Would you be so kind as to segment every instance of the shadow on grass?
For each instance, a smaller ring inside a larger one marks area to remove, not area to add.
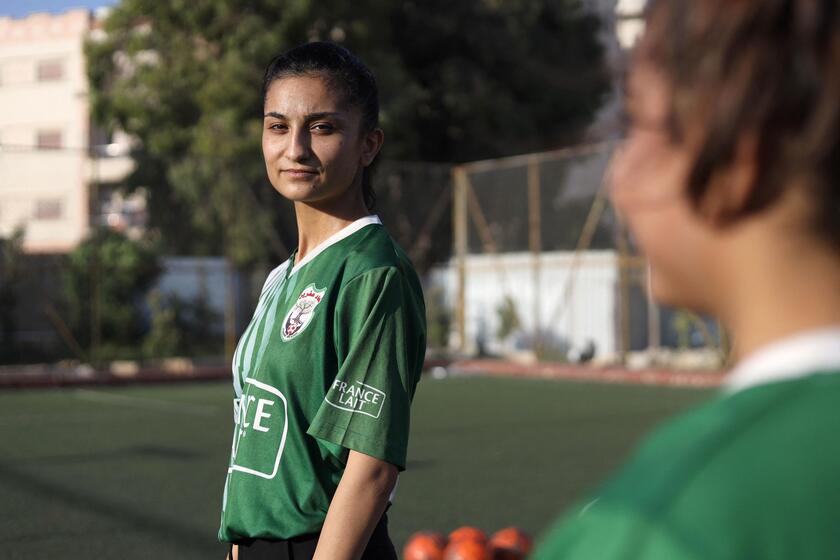
[[[124,460],[135,457],[139,459],[146,459],[150,458],[186,462],[199,460],[207,456],[206,454],[180,448],[151,445],[139,445],[93,453],[63,454],[59,455],[30,457],[5,463],[9,465],[24,464],[42,464],[47,463],[53,466],[90,463],[98,463],[111,460]]]
[[[0,484],[13,487],[34,496],[41,497],[47,502],[53,504],[59,503],[73,509],[95,514],[121,526],[126,532],[146,534],[150,539],[149,551],[152,553],[155,541],[161,541],[186,551],[204,550],[212,553],[214,546],[219,547],[214,534],[168,519],[163,519],[128,504],[89,494],[33,475],[8,464],[0,463]],[[12,537],[4,537],[3,542],[10,543],[19,540]],[[115,535],[115,548],[118,548],[119,537]],[[125,459],[124,449],[120,456]],[[40,457],[39,461],[46,460]],[[20,537],[27,539],[31,537]]]

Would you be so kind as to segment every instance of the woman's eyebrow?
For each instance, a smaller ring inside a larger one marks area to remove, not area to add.
[[[311,113],[304,116],[304,120],[308,122],[309,121],[325,118],[341,118],[341,113],[337,112],[317,112],[315,113]],[[281,113],[273,111],[264,114],[264,118],[273,117],[282,120],[286,120],[287,117]]]

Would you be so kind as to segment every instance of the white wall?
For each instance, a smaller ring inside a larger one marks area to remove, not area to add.
[[[514,299],[524,331],[531,334],[536,327],[535,314],[539,313],[539,324],[543,332],[557,341],[565,341],[574,347],[580,348],[590,339],[596,343],[598,355],[611,354],[617,350],[616,318],[618,270],[618,259],[615,251],[587,251],[575,256],[570,252],[543,252],[539,258],[539,286],[534,286],[535,268],[532,256],[527,253],[512,253],[501,255],[469,255],[466,264],[466,334],[468,351],[475,351],[477,339],[483,329],[490,351],[504,351],[504,343],[498,339],[499,317],[498,309],[507,295]],[[457,278],[454,261],[447,265],[435,268],[430,275],[431,287],[442,289],[448,306],[453,310],[457,296]]]
[[[228,279],[228,274],[234,274],[233,270],[223,257],[166,257],[162,259],[163,269],[155,287],[163,294],[176,296],[180,299],[188,302],[201,299],[219,316],[219,322],[215,326],[218,330],[222,330],[227,290],[231,289],[235,290],[235,286],[228,283],[238,281],[232,277]]]

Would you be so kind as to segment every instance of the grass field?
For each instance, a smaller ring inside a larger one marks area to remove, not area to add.
[[[232,427],[230,386],[222,383],[190,384],[0,392],[0,505],[0,558],[162,558],[223,558],[223,548],[216,540],[218,513]],[[492,531],[512,523],[535,533],[621,461],[641,435],[656,422],[709,396],[709,391],[473,377],[422,381],[415,401],[408,469],[400,478],[396,503],[390,513],[392,538],[399,547],[415,529],[448,530],[467,523]]]

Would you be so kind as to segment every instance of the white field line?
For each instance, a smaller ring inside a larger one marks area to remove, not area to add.
[[[109,404],[116,406],[126,406],[149,410],[159,410],[203,417],[213,416],[218,413],[219,407],[212,405],[195,404],[142,397],[136,397],[86,389],[75,389],[73,393],[76,398],[84,400]]]
[[[79,412],[80,413],[44,413],[42,414],[34,413],[0,414],[0,428],[10,426],[18,428],[25,425],[47,425],[59,423],[63,426],[67,426],[79,424],[89,424],[90,420],[88,414]]]

